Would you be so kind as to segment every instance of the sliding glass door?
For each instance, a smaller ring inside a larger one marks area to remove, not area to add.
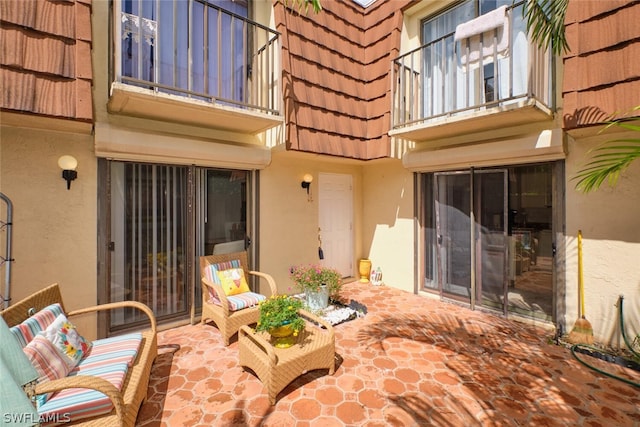
[[[555,192],[553,187],[555,168],[553,163],[485,169],[475,169],[422,175],[420,197],[421,238],[424,243],[423,262],[421,266],[423,290],[437,293],[444,297],[497,310],[505,314],[513,313],[550,321],[553,319],[554,271],[553,217],[561,218],[554,206]]]
[[[249,205],[247,201],[250,172],[244,171],[110,161],[108,167],[109,196],[108,227],[104,234],[109,237],[105,265],[109,265],[106,289],[102,292],[108,302],[131,300],[144,303],[152,309],[160,323],[181,319],[193,318],[201,306],[198,257],[206,254],[244,251],[250,241],[248,231]],[[137,310],[123,309],[113,312],[109,317],[107,329],[108,333],[132,327],[139,321],[146,320]],[[102,211],[101,216],[106,219],[106,213]]]
[[[139,301],[149,306],[159,318],[185,313],[188,307],[187,284],[185,277],[185,251],[187,243],[187,167],[111,162],[111,279],[109,292],[110,302],[129,300]],[[122,327],[138,320],[140,311],[120,310],[110,318],[110,328]]]
[[[469,299],[471,295],[471,261],[470,216],[471,212],[470,185],[471,180],[469,171],[458,173],[440,173],[435,176],[436,185],[435,198],[438,275],[441,279],[442,292],[447,295]]]

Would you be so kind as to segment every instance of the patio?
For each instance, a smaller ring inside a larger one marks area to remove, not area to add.
[[[335,326],[337,360],[336,373],[329,377],[325,371],[313,371],[298,378],[280,393],[275,406],[270,406],[262,383],[252,374],[238,366],[238,344],[235,336],[226,348],[216,326],[199,324],[162,331],[158,337],[159,355],[152,370],[147,401],[142,405],[137,421],[138,426],[409,426],[533,425],[560,426],[640,425],[640,392],[633,386],[597,373],[578,362],[565,347],[554,345],[550,331],[383,286],[375,287],[354,282],[343,286],[343,301],[357,300],[368,308],[367,316]],[[640,381],[639,372],[590,359],[593,365],[636,382]]]

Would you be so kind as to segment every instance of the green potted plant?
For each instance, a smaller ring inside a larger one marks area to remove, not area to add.
[[[305,327],[305,321],[299,315],[298,310],[303,307],[303,303],[300,299],[287,295],[272,295],[271,297],[259,303],[260,316],[256,328],[257,331],[267,331],[272,337],[274,347],[283,348],[290,347],[295,341],[295,339]]]
[[[329,296],[333,299],[337,299],[343,283],[342,276],[337,270],[330,268],[317,265],[299,265],[297,266],[292,266],[289,271],[289,275],[300,292],[304,292],[307,300],[307,305],[313,309],[319,309],[326,308]],[[321,296],[321,302],[318,298],[317,295]]]

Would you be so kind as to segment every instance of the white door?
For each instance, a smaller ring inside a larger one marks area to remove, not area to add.
[[[318,186],[319,210],[319,224],[324,258],[323,265],[337,270],[345,277],[353,276],[353,236],[352,179],[351,175],[339,174],[320,173]]]

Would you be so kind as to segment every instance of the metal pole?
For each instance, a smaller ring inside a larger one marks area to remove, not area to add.
[[[6,263],[5,272],[5,292],[2,303],[3,308],[8,308],[11,300],[10,296],[11,286],[11,263],[13,260],[11,257],[12,246],[11,248],[12,236],[12,223],[13,207],[10,199],[2,193],[0,193],[0,198],[6,202],[7,206],[7,221],[5,222],[0,221],[0,228],[6,226],[7,233],[6,236],[6,247],[5,258],[2,259],[2,263]]]

